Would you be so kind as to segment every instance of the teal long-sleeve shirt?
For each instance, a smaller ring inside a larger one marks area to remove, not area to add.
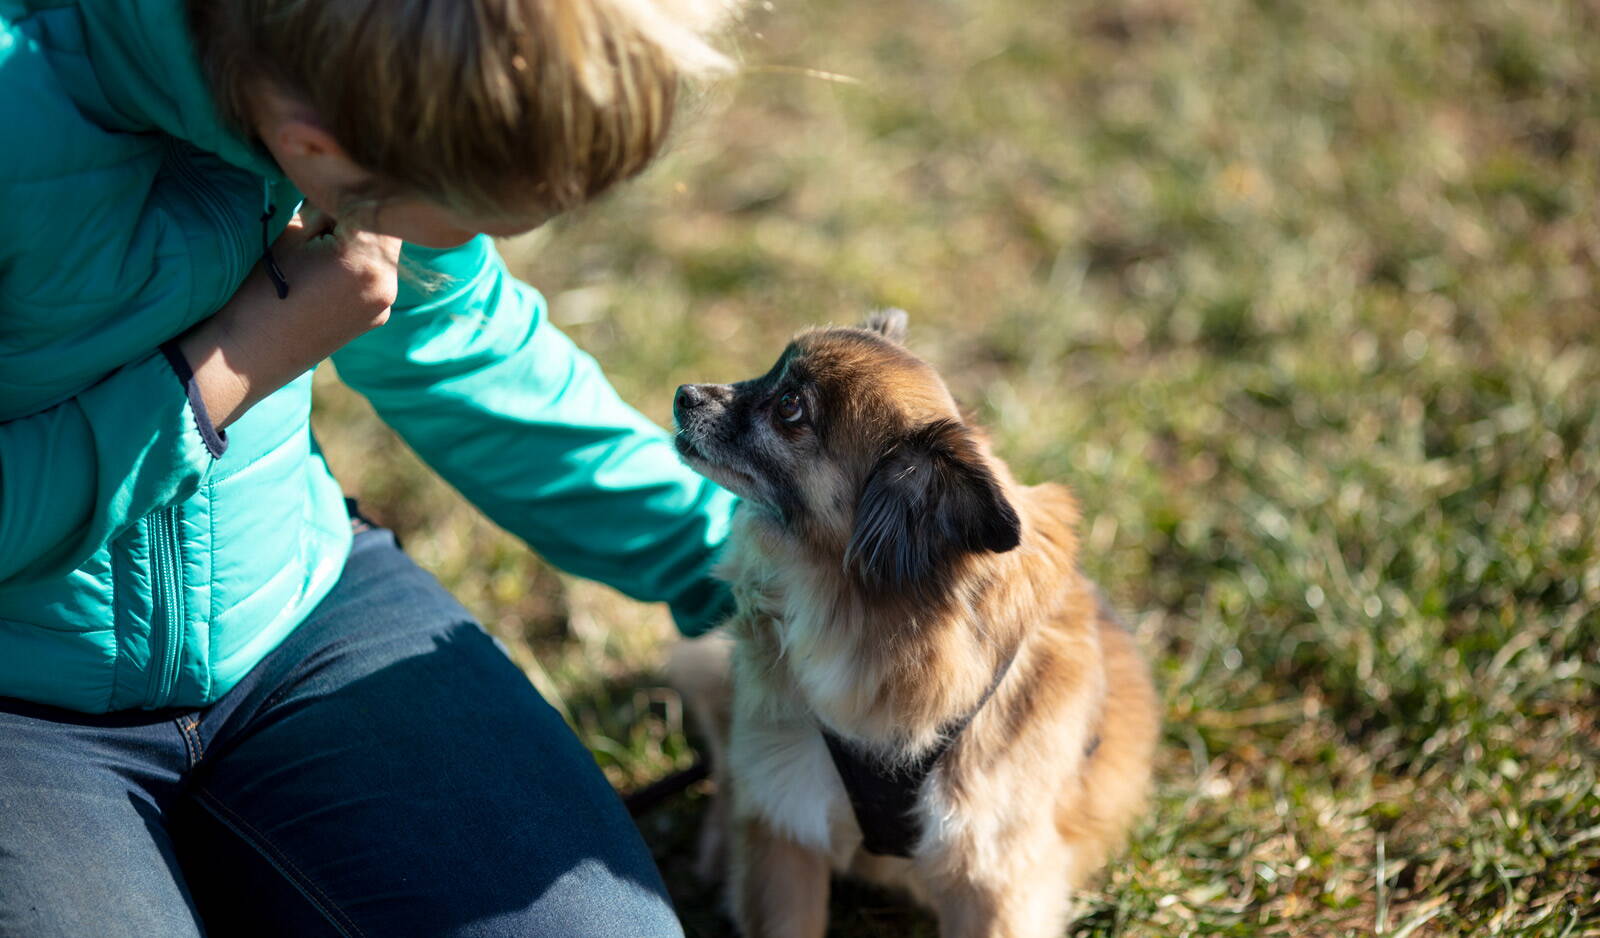
[[[390,323],[356,340],[333,356],[341,378],[371,401],[378,413],[439,473],[485,513],[563,570],[609,584],[634,598],[667,601],[681,630],[694,635],[712,625],[730,608],[727,590],[708,576],[708,563],[727,535],[734,497],[682,466],[666,433],[619,398],[593,360],[550,323],[542,295],[510,275],[488,239],[481,238],[446,253],[407,247],[409,265],[429,271],[431,289],[406,281]]]

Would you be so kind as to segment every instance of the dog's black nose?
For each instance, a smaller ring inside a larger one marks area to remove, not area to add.
[[[705,407],[709,404],[719,403],[726,404],[731,400],[732,388],[727,385],[705,384],[687,384],[679,387],[674,398],[674,416],[681,427],[690,413]]]
[[[674,402],[674,410],[680,413],[695,408],[706,402],[709,398],[701,385],[680,385],[677,390]]]

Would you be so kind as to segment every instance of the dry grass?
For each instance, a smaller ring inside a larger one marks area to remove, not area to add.
[[[819,0],[755,14],[743,42],[750,72],[712,94],[669,158],[623,194],[505,249],[515,266],[552,298],[555,320],[605,363],[626,396],[663,423],[678,382],[743,378],[764,369],[793,329],[894,303],[913,311],[913,345],[940,365],[1024,478],[1069,480],[1088,507],[1086,564],[1136,622],[1164,683],[1168,715],[1159,796],[1132,849],[1089,898],[1073,935],[1600,936],[1600,527],[1600,5],[1591,0],[1414,0],[1410,3],[1164,0],[1054,4]],[[676,702],[648,674],[667,626],[661,614],[551,573],[434,480],[343,389],[324,382],[318,428],[343,481],[505,640],[544,691],[559,701],[619,787],[650,779],[689,759]],[[689,798],[645,823],[693,935],[726,935],[711,898],[685,872],[698,802]],[[890,897],[842,884],[833,911],[840,937],[932,935],[931,924]]]

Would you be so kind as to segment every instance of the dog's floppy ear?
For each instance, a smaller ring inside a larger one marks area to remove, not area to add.
[[[875,311],[868,316],[862,328],[876,333],[896,344],[903,344],[906,338],[908,323],[908,315],[905,310],[896,308],[886,308]]]
[[[1020,543],[1020,520],[982,457],[970,430],[957,420],[943,419],[916,429],[881,457],[869,476],[857,506],[854,530],[844,563],[868,585],[901,592],[934,586],[953,561],[969,553],[1010,551]]]

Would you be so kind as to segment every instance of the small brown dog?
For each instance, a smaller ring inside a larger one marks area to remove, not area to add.
[[[732,385],[685,385],[677,393],[678,448],[691,467],[744,497],[721,569],[739,604],[722,637],[680,645],[668,670],[711,738],[720,794],[702,846],[714,867],[725,843],[731,912],[746,938],[815,938],[825,933],[830,867],[908,890],[937,913],[944,937],[1056,938],[1066,925],[1072,890],[1121,844],[1144,799],[1159,719],[1149,673],[1130,635],[1113,620],[1078,565],[1076,502],[1060,485],[1021,486],[967,423],[935,370],[903,348],[904,313],[878,313],[861,329],[829,328],[798,336],[766,376]]]

